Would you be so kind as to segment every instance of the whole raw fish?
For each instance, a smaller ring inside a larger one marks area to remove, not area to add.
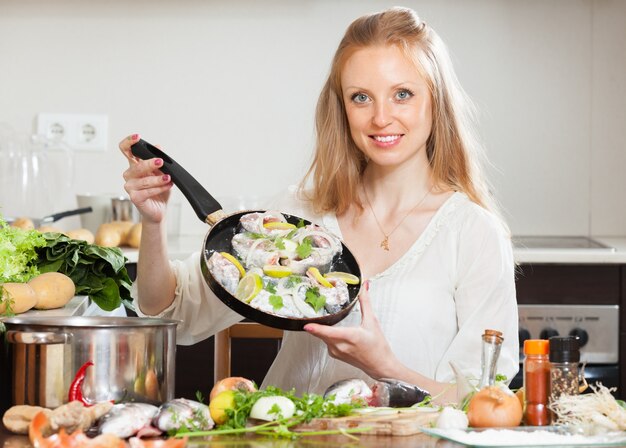
[[[421,402],[431,394],[415,385],[398,380],[385,378],[375,382],[371,387],[372,393],[372,397],[370,401],[370,406],[385,407],[408,407]]]
[[[143,429],[147,427],[151,427],[151,422],[159,409],[155,406],[144,403],[123,403],[114,405],[112,409],[99,420],[97,430],[98,434],[113,434],[121,438],[128,438],[137,434]]]
[[[345,379],[337,382],[328,387],[324,394],[324,399],[329,399],[333,397],[332,401],[336,404],[352,403],[359,402],[369,403],[373,395],[372,391],[365,381],[358,379]]]
[[[164,403],[159,409],[152,421],[152,425],[164,432],[178,431],[185,429],[192,431],[200,431],[209,430],[214,427],[214,423],[210,415],[209,407],[202,403],[184,398],[177,398]]]

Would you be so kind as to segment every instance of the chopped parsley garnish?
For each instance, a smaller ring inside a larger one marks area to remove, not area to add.
[[[313,288],[309,288],[306,293],[305,298],[305,302],[307,303],[317,312],[324,307],[326,300],[325,296],[321,295],[319,292],[319,288],[315,287]]]
[[[299,246],[295,249],[297,254],[300,259],[305,259],[310,256],[310,255],[312,251],[312,243],[310,238],[308,237],[307,237],[303,239],[302,243],[298,245]]]
[[[272,281],[268,281],[264,289],[273,294],[275,294],[277,290],[276,289],[276,284],[273,282]]]
[[[282,237],[277,237],[274,243],[277,248],[281,250],[285,250],[285,246],[284,241]]]
[[[250,238],[255,239],[262,239],[267,238],[267,235],[261,234],[262,233],[249,232],[245,232],[245,235]]]
[[[291,288],[298,284],[302,283],[302,281],[303,281],[301,277],[297,275],[290,275],[287,279],[284,284],[285,288]]]
[[[269,296],[269,302],[272,306],[275,311],[279,310],[280,309],[284,306],[283,303],[282,297],[274,294]]]

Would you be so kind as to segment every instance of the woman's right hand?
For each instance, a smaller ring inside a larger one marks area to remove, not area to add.
[[[125,181],[124,187],[131,200],[141,214],[143,220],[155,223],[163,222],[166,212],[167,204],[173,184],[170,176],[162,173],[159,168],[163,165],[163,160],[159,158],[144,160],[135,157],[131,151],[131,146],[141,138],[138,134],[133,134],[120,142],[119,147],[129,163],[129,167],[123,174]]]

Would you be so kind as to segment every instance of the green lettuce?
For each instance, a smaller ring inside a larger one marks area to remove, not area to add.
[[[40,273],[37,266],[38,256],[36,249],[46,245],[46,241],[40,232],[33,230],[25,230],[9,226],[0,214],[0,284],[13,282],[20,283],[25,283]]]

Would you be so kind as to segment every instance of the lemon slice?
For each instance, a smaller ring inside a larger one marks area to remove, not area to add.
[[[330,288],[334,287],[319,271],[316,267],[311,267],[307,269],[307,274],[308,274],[313,277],[316,281],[326,288]]]
[[[343,280],[346,284],[351,285],[357,285],[360,283],[360,279],[355,275],[343,272],[329,272],[325,274],[324,273],[324,277],[328,279],[332,278],[337,279]]]
[[[259,293],[263,288],[263,283],[262,279],[258,274],[254,273],[248,273],[243,277],[239,283],[235,292],[235,297],[243,302],[248,303],[254,299]]]
[[[292,230],[296,228],[296,226],[295,225],[288,222],[274,221],[271,222],[263,223],[263,227],[269,230]]]
[[[240,275],[240,277],[244,277],[246,273],[245,270],[241,264],[234,256],[229,253],[225,252],[220,252],[220,256],[221,255],[229,261],[236,266],[239,271]]]
[[[265,265],[263,268],[263,272],[267,275],[271,277],[279,278],[286,277],[292,274],[292,270],[289,266],[275,265]]]

